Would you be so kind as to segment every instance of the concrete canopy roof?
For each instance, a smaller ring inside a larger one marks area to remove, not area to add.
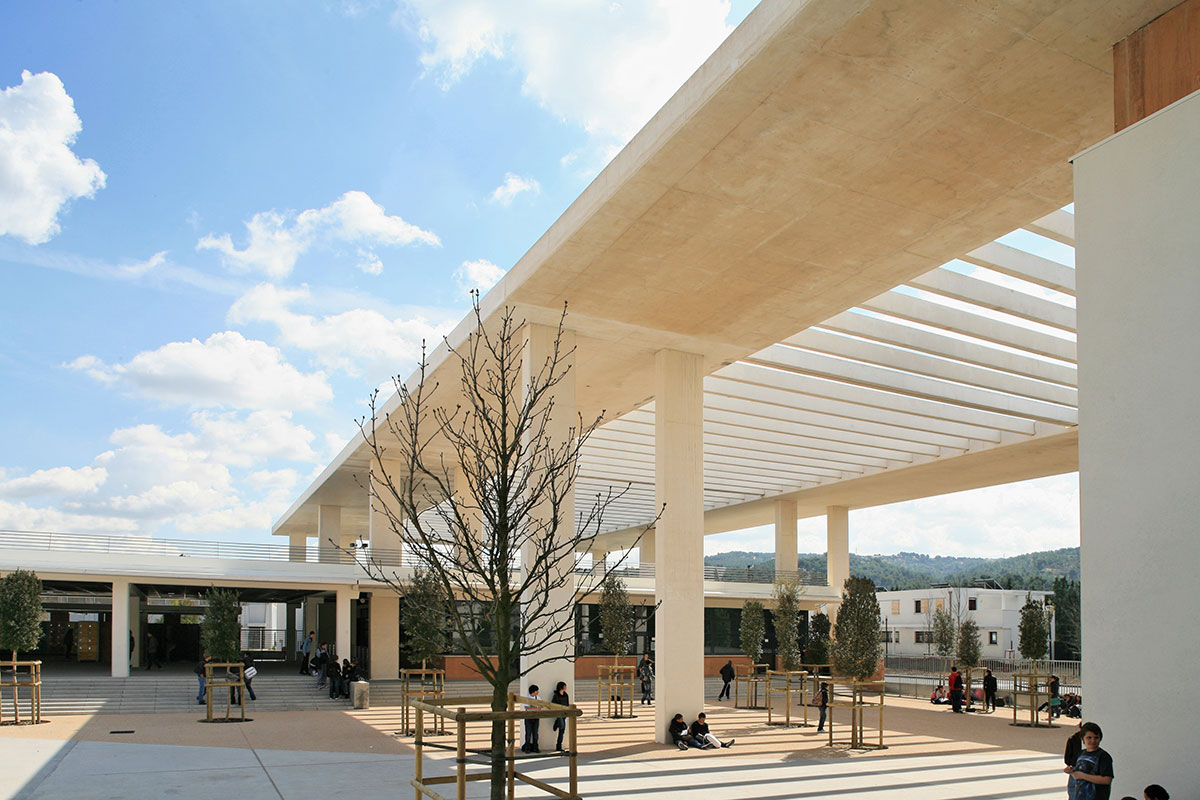
[[[1072,200],[1069,156],[1112,132],[1112,44],[1170,7],[1174,0],[1098,4],[1093,0],[1006,3],[814,0],[804,3],[764,1],[749,16],[481,302],[486,320],[508,305],[530,321],[553,322],[566,301],[577,338],[577,399],[581,414],[633,415],[607,427],[634,424],[651,398],[654,353],[667,347],[702,355],[708,373],[779,368],[814,376],[813,352],[838,345],[838,324],[857,322],[847,310],[893,294],[891,288],[927,275],[925,288],[952,297],[966,292],[987,307],[1018,301],[1015,315],[1067,330],[1065,311],[976,286],[937,272],[939,266],[989,246],[993,239],[1047,214],[1042,232],[1054,233],[1054,212]],[[956,441],[924,441],[918,453],[958,465],[923,464],[920,481],[911,467],[894,479],[831,468],[813,473],[820,502],[857,507],[1074,469],[1072,402],[1063,402],[1074,384],[1060,375],[1072,359],[1057,351],[1025,359],[1053,361],[1058,377],[1026,374],[1034,367],[1011,369],[1001,394],[1022,398],[1014,416],[1043,428],[1006,432],[981,451],[965,429],[937,434]],[[341,505],[343,530],[366,531],[365,452],[353,440],[273,527],[274,533],[314,533],[317,505]],[[754,502],[807,484],[769,479],[785,471],[792,457],[762,464]],[[997,270],[1015,272],[1035,284],[1062,290],[1061,267],[1007,263]],[[707,379],[709,397],[740,398],[720,390],[745,378],[723,373]],[[1033,437],[1043,460],[1013,455]],[[966,408],[991,411],[977,396],[955,401]],[[468,317],[450,337],[461,341],[474,323]],[[709,518],[748,519],[731,508]],[[734,493],[712,507],[746,503]],[[904,309],[881,312],[910,320]]]

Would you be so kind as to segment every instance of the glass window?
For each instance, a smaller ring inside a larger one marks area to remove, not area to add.
[[[968,600],[968,610],[973,611],[977,610],[977,597],[970,597]]]
[[[914,613],[918,613],[918,614],[922,612],[922,600],[914,600]]]
[[[990,631],[988,635],[988,641],[989,645],[994,645],[998,644],[998,632],[994,631]]]

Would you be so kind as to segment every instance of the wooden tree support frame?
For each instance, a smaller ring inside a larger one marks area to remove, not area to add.
[[[516,780],[564,800],[582,800],[578,792],[577,745],[577,722],[582,713],[575,705],[563,706],[509,692],[506,711],[490,711],[492,696],[444,697],[434,702],[414,699],[411,703],[416,715],[414,779],[409,783],[414,787],[416,800],[428,797],[437,800],[450,800],[431,787],[454,783],[456,800],[465,800],[467,782],[491,779],[490,750],[468,750],[466,743],[468,723],[502,720],[507,724],[506,775],[507,798],[514,800]],[[567,718],[568,790],[563,790],[517,770],[517,762],[527,759],[564,757],[558,753],[534,754],[517,754],[516,749],[517,736],[516,723],[524,719]],[[426,747],[455,750],[457,754],[455,775],[425,777],[423,752]],[[456,745],[424,742],[424,717],[427,713],[453,722],[456,733]],[[468,774],[468,764],[486,766],[488,771]],[[518,704],[535,706],[537,711],[518,710]],[[483,710],[468,711],[468,706],[484,706]],[[471,761],[469,756],[484,757],[484,761]]]
[[[1011,725],[1025,727],[1056,727],[1053,722],[1053,708],[1049,705],[1050,695],[1049,685],[1050,673],[1040,673],[1034,663],[1029,671],[1021,671],[1013,673],[1013,720]],[[1029,713],[1029,722],[1018,721],[1019,712],[1023,707],[1022,699],[1027,701],[1027,709]],[[1043,723],[1039,721],[1038,708],[1044,700],[1047,704],[1047,720]]]
[[[863,681],[825,677],[824,681],[828,684],[829,696],[827,723],[828,727],[828,744],[832,746],[836,744],[848,744],[851,749],[885,749],[884,736],[885,681]],[[834,741],[834,711],[838,708],[848,709],[850,716],[850,741]],[[878,708],[878,743],[867,743],[865,733],[865,721],[867,713],[873,708]]]
[[[598,668],[598,682],[597,715],[601,717],[618,718],[633,718],[633,697],[637,666],[611,665],[600,664]],[[607,702],[607,714],[604,712],[604,706]]]
[[[799,703],[803,713],[803,721],[795,724],[799,727],[809,727],[805,697],[809,672],[802,670],[788,670],[782,671],[766,670],[766,692],[767,724],[792,727],[791,712],[793,694],[798,694]],[[773,720],[773,697],[782,693],[784,700],[784,721],[780,722]]]
[[[402,702],[402,726],[401,735],[409,735],[415,732],[415,722],[410,708],[411,700],[428,700],[436,702],[445,697],[445,670],[432,668],[400,669]],[[435,715],[430,732],[442,735],[446,734],[444,718]]]
[[[223,688],[229,689],[238,688],[240,718],[236,721],[247,722],[245,710],[246,697],[244,675],[244,665],[240,662],[206,662],[205,667],[206,706],[207,710],[206,722],[214,722],[213,709],[214,689]],[[234,704],[226,692],[225,697],[226,707],[224,721],[231,721]],[[218,669],[225,670],[222,675],[214,675]]]
[[[20,687],[28,687],[32,689],[30,697],[30,721],[34,724],[41,724],[41,661],[14,661],[4,662],[4,667],[12,671],[0,679],[0,723],[4,722],[3,705],[3,689],[11,688],[12,698],[13,724],[21,724],[19,693]],[[23,668],[29,670],[23,674],[19,671]]]
[[[754,709],[763,708],[759,703],[759,686],[767,683],[768,664],[753,664],[751,665],[735,665],[734,694],[734,707]],[[745,688],[745,705],[741,704],[740,694],[743,684]]]

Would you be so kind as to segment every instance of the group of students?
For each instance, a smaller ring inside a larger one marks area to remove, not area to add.
[[[521,747],[523,753],[540,753],[539,736],[539,719],[524,719],[524,741]],[[565,682],[559,681],[551,697],[552,703],[569,707],[570,701]],[[552,729],[557,731],[557,741],[555,749],[559,752],[564,752],[563,740],[566,729],[566,717],[555,718]],[[534,684],[529,687],[529,697],[539,699],[540,686]],[[527,711],[536,711],[541,707],[526,703],[523,708]]]
[[[676,713],[669,725],[668,731],[674,743],[680,751],[685,751],[689,748],[704,749],[729,748],[736,742],[733,738],[723,742],[711,732],[706,720],[706,714],[701,712],[690,726],[684,720],[683,713]]]

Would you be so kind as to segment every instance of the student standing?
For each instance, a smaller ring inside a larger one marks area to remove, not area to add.
[[[641,700],[641,704],[652,704],[652,692],[654,673],[654,665],[650,658],[649,653],[644,653],[642,661],[638,664],[637,674],[641,684],[642,695]]]
[[[952,665],[948,680],[952,710],[955,713],[962,713],[963,680],[955,665]]]
[[[560,681],[556,686],[551,698],[551,702],[560,705],[567,706],[571,705],[565,682]],[[564,751],[563,744],[563,740],[566,727],[566,717],[559,717],[554,720],[552,730],[558,730],[557,738],[556,749],[559,753]]]
[[[1072,800],[1109,800],[1111,792],[1111,784],[1114,776],[1113,761],[1110,755],[1099,746],[1102,738],[1102,731],[1096,723],[1086,722],[1081,727],[1083,749],[1077,758],[1074,766],[1068,766],[1064,770],[1074,781],[1074,794]]]
[[[525,741],[522,746],[522,752],[529,753],[539,753],[539,730],[540,718],[524,719]],[[538,700],[539,686],[535,684],[529,687],[529,697]],[[531,704],[524,704],[525,711],[535,711],[540,710],[538,706]]]

